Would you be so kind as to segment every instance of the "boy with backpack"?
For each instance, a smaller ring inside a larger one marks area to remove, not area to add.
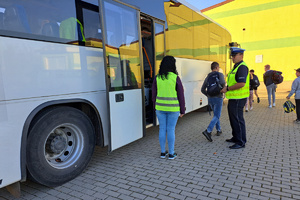
[[[211,64],[211,68],[212,72],[209,73],[204,81],[203,86],[202,84],[201,92],[208,97],[208,103],[212,110],[214,115],[209,125],[206,130],[202,132],[206,139],[212,142],[211,134],[214,127],[215,126],[216,126],[217,132],[217,136],[220,136],[222,132],[220,124],[220,119],[223,102],[223,95],[220,91],[225,85],[225,81],[224,76],[223,74],[219,72],[219,65],[216,61]]]
[[[263,76],[264,82],[265,86],[266,85],[268,96],[269,108],[275,107],[275,94],[277,86],[276,85],[273,80],[273,70],[270,70],[270,65],[265,65],[265,71],[266,71]],[[271,101],[271,97],[272,95],[272,99],[273,101]],[[271,103],[273,102],[273,104]]]

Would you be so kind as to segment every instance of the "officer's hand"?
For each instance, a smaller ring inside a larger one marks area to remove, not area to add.
[[[221,91],[221,93],[226,93],[227,91],[227,87],[224,87]]]
[[[291,98],[288,96],[285,98],[289,100]]]

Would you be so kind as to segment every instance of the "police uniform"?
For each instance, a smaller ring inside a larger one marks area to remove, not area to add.
[[[232,138],[225,141],[229,142],[234,142],[235,144],[229,147],[233,149],[244,148],[246,141],[246,130],[245,121],[243,115],[243,109],[247,101],[247,96],[248,98],[250,93],[249,91],[250,79],[248,67],[244,61],[240,61],[234,65],[233,69],[229,73],[227,79],[227,87],[226,98],[229,99],[228,104],[228,112],[231,128],[232,126]],[[244,87],[234,90],[228,90],[228,87],[235,85],[237,83],[245,83]],[[231,50],[231,55],[238,53],[242,53],[246,50],[240,48],[233,47]]]

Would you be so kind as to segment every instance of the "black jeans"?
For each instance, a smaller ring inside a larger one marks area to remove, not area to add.
[[[229,99],[228,104],[228,112],[231,128],[232,126],[232,140],[237,144],[242,146],[245,145],[246,141],[246,130],[245,121],[243,115],[243,109],[247,101],[247,98],[243,98],[245,99]]]
[[[296,105],[296,109],[297,119],[300,120],[300,99],[295,99]]]

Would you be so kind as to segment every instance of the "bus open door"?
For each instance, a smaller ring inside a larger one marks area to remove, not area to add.
[[[141,15],[141,24],[142,46],[143,60],[144,82],[145,104],[145,120],[146,128],[157,124],[157,122],[152,100],[152,84],[155,77],[158,72],[160,63],[162,59],[165,55],[165,33],[164,22],[147,15]]]
[[[110,125],[109,144],[109,151],[112,151],[136,140],[142,138],[144,134],[143,113],[143,99],[142,82],[141,43],[139,28],[140,24],[139,19],[140,14],[139,10],[133,7],[110,0],[103,0],[102,3],[103,23],[105,32],[104,36],[107,74],[107,93]]]

